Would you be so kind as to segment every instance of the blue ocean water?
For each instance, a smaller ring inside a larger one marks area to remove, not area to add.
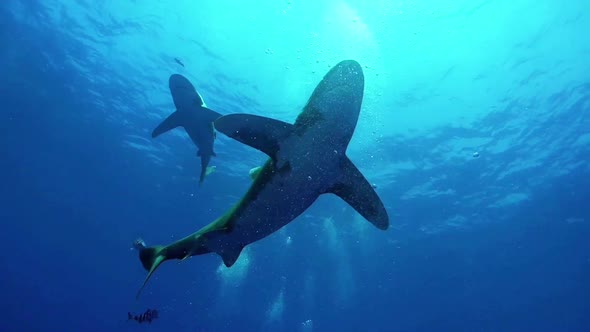
[[[586,1],[523,0],[323,1],[188,1],[5,0],[0,3],[0,223],[0,331],[590,331],[590,38],[590,4]],[[251,183],[247,172],[267,159],[262,153],[219,134],[212,164],[218,169],[198,187],[199,160],[194,146],[180,129],[151,140],[151,130],[174,109],[166,81],[171,73],[188,76],[210,107],[223,114],[250,113],[293,122],[318,82],[330,68],[343,59],[356,59],[363,67],[366,82],[362,112],[347,154],[376,188],[389,211],[391,227],[386,231],[377,230],[336,196],[322,196],[305,214],[273,235],[246,248],[237,263],[228,270],[214,253],[162,265],[138,301],[134,297],[146,274],[130,245],[139,236],[149,244],[166,244],[191,233],[220,216],[240,198]],[[127,320],[127,312],[139,313],[151,307],[159,310],[161,316],[149,325]]]

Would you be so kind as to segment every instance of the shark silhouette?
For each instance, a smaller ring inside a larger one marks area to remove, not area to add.
[[[212,122],[222,115],[206,107],[202,98],[188,79],[181,75],[177,74],[172,74],[169,79],[169,86],[176,109],[176,111],[166,118],[161,124],[156,127],[152,133],[152,137],[155,138],[161,134],[177,127],[183,127],[191,139],[198,149],[197,156],[201,157],[201,169],[199,183],[203,183],[205,176],[209,173],[207,168],[212,156],[216,156],[213,148],[215,137],[215,131]]]
[[[184,259],[194,256],[213,252],[219,254],[228,268],[235,263],[244,247],[269,235],[291,222],[305,211],[322,194],[331,193],[340,197],[377,228],[384,230],[389,227],[389,218],[382,202],[371,185],[345,154],[357,123],[363,98],[364,80],[362,69],[356,61],[347,60],[341,62],[329,71],[318,85],[301,113],[293,124],[255,115],[237,114],[222,116],[215,121],[215,127],[219,132],[261,151],[270,157],[261,169],[252,172],[254,179],[248,191],[236,205],[216,220],[193,234],[166,246],[146,247],[142,241],[138,240],[139,257],[148,274],[138,294],[162,262],[172,259]]]

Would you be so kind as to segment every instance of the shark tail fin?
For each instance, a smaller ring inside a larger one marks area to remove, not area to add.
[[[140,249],[139,257],[143,267],[149,272],[145,279],[141,287],[138,291],[136,296],[138,299],[142,291],[153,274],[160,265],[163,262],[167,259],[164,253],[163,254],[164,248],[163,246],[156,246],[152,247],[147,247]]]
[[[340,177],[336,182],[327,192],[337,195],[345,201],[366,219],[379,229],[386,230],[389,226],[389,218],[386,210],[382,202],[373,187],[351,161],[347,157],[343,157],[340,167]]]
[[[182,126],[182,113],[175,111],[170,115],[152,131],[152,138],[155,138],[164,133],[177,127]]]

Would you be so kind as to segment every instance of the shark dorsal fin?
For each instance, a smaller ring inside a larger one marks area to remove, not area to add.
[[[285,122],[261,116],[245,114],[230,114],[218,118],[214,123],[215,128],[220,132],[240,142],[250,146],[263,152],[276,161],[281,142],[289,136],[293,131],[294,125]]]
[[[347,157],[343,157],[340,167],[341,175],[337,181],[327,192],[335,194],[345,201],[366,219],[379,229],[384,230],[388,228],[389,224],[389,218],[384,206],[373,187],[351,161]]]

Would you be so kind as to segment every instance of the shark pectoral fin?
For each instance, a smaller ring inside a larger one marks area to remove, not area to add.
[[[139,297],[142,291],[153,274],[160,265],[163,262],[167,259],[165,255],[161,253],[165,247],[159,246],[153,247],[148,247],[140,249],[139,257],[143,266],[148,272],[148,274],[145,279],[142,285],[137,293],[136,298],[140,298]]]
[[[252,180],[256,179],[256,178],[260,173],[263,167],[261,166],[260,166],[252,168],[249,172],[249,175]]]
[[[381,200],[370,183],[366,179],[351,161],[347,157],[343,157],[341,167],[341,175],[337,183],[327,191],[340,197],[356,210],[361,215],[379,229],[386,230],[389,226],[389,217]]]
[[[214,121],[222,116],[221,114],[210,109],[206,107],[201,107],[202,116],[204,117],[207,122],[214,122]]]
[[[240,255],[244,247],[245,246],[239,245],[238,246],[234,246],[225,248],[219,252],[218,253],[221,257],[223,261],[225,266],[229,268],[230,267],[236,262]]]
[[[163,133],[182,125],[182,114],[177,111],[176,111],[169,116],[153,130],[152,134],[152,138],[155,138]]]
[[[230,114],[218,118],[214,123],[215,128],[220,132],[240,142],[250,146],[263,152],[275,160],[280,147],[279,143],[293,132],[294,125],[274,119],[254,115],[244,114]]]

